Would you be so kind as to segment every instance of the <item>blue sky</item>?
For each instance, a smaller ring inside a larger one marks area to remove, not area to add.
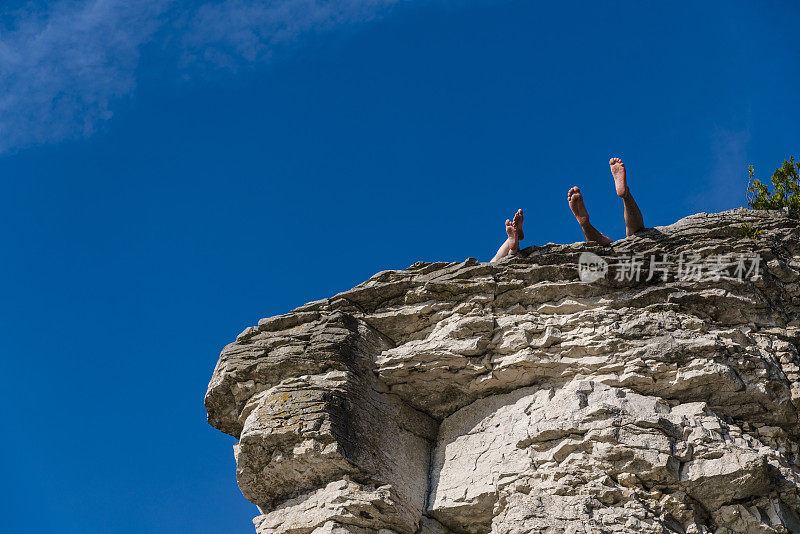
[[[3,483],[0,498],[4,532],[119,533],[205,533],[252,532],[251,518],[257,513],[236,488],[231,438],[206,425],[203,395],[221,347],[257,320],[352,287],[379,270],[405,267],[419,260],[490,259],[505,236],[502,222],[518,208],[526,210],[526,245],[577,241],[582,237],[565,201],[570,186],[582,186],[593,224],[616,239],[625,233],[607,162],[612,155],[622,157],[648,226],[668,224],[696,211],[719,211],[743,205],[748,163],[764,178],[789,154],[800,154],[798,5],[794,2],[560,2],[418,1],[231,0],[208,2],[90,0],[9,2],[0,7],[0,231],[5,253],[1,263],[4,439],[0,441]]]

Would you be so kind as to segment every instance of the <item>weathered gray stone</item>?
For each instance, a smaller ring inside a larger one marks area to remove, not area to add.
[[[354,289],[249,327],[222,351],[205,399],[211,425],[236,437],[237,479],[244,495],[264,512],[255,519],[257,533],[601,533],[800,533],[800,356],[800,225],[786,213],[738,210],[715,214],[698,214],[617,242],[610,249],[587,243],[530,247],[499,263],[418,263],[402,271],[382,271]],[[650,255],[681,255],[758,254],[761,258],[761,277],[709,276],[696,280],[662,279],[660,271],[647,281]],[[578,256],[587,250],[609,260],[636,253],[646,258],[641,281],[606,278],[582,284],[577,271]],[[742,223],[762,229],[756,240],[741,239]]]

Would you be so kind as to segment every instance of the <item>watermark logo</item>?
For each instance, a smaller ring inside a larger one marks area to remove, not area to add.
[[[650,281],[654,279],[665,282],[670,280],[683,281],[718,281],[725,278],[742,282],[747,280],[756,281],[761,277],[761,257],[757,254],[719,254],[703,258],[699,254],[683,253],[674,258],[667,254],[651,254],[648,261],[643,255],[634,254],[613,258],[611,262],[591,252],[582,252],[578,260],[578,269],[580,281],[584,283],[591,283],[611,275],[615,281]]]
[[[582,283],[591,283],[605,277],[608,271],[608,263],[601,257],[591,252],[582,252],[579,258],[578,266],[579,276]]]

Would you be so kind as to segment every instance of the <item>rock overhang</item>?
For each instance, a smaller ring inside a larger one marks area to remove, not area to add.
[[[260,532],[311,532],[323,528],[390,530],[397,532],[438,529],[460,532],[544,532],[547,525],[591,524],[599,516],[619,532],[703,531],[713,528],[789,528],[798,514],[798,453],[800,394],[798,344],[800,297],[800,228],[788,213],[737,210],[716,214],[697,214],[671,225],[645,231],[607,247],[587,243],[530,247],[498,263],[462,262],[417,263],[404,270],[381,272],[349,291],[304,306],[288,314],[260,321],[223,349],[206,396],[210,424],[241,439],[237,454],[242,492],[266,512],[257,522]],[[587,283],[579,276],[579,256],[588,252],[610,263],[629,257],[759,257],[758,277],[714,276],[696,279],[648,277],[652,264],[642,261],[640,279],[609,276]],[[755,241],[741,238],[742,223],[763,229]],[[527,392],[517,412],[497,401]],[[475,423],[457,425],[471,412]]]

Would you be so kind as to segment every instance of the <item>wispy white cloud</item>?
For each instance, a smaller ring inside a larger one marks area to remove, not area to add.
[[[345,25],[366,22],[381,15],[399,0],[279,0],[268,2],[253,0],[227,0],[193,4],[171,0],[61,0],[44,7],[36,5],[4,16],[5,26],[0,26],[0,154],[39,144],[87,137],[112,116],[115,102],[132,95],[136,87],[136,73],[143,44],[166,39],[177,46],[161,47],[181,54],[178,62],[185,66],[204,65],[234,69],[241,64],[269,60],[277,46],[292,43],[308,32],[327,31]]]
[[[254,62],[269,59],[277,46],[291,43],[309,32],[330,30],[338,26],[367,22],[381,15],[399,0],[286,0],[271,2],[260,2],[249,0],[226,0],[220,3],[208,3],[182,17],[178,24],[182,34],[181,42],[185,61],[203,63],[218,67],[234,68],[244,62]]]
[[[709,152],[712,158],[707,178],[698,183],[699,193],[691,196],[686,200],[690,209],[712,212],[722,211],[742,206],[746,203],[746,198],[748,155],[748,146],[750,139],[750,128],[734,129],[716,127],[710,134],[709,141]]]
[[[704,209],[713,211],[730,209],[744,205],[746,199],[745,195],[747,174],[747,149],[750,138],[749,128],[735,130],[718,128],[715,132],[712,139],[711,152],[714,158],[713,165],[709,176],[707,193],[703,195]]]
[[[113,101],[131,93],[136,86],[135,73],[141,44],[148,40],[157,28],[166,4],[163,0],[137,2],[135,6],[116,0],[92,0],[81,2],[59,2],[45,11],[29,10],[17,12],[12,18],[13,30],[0,32],[0,151],[4,152],[39,143],[84,137],[91,134],[99,123],[111,117]]]

